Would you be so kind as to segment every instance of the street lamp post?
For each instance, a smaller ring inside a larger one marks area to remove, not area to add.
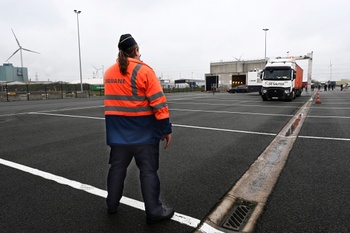
[[[332,79],[332,64],[330,60],[330,82]]]
[[[265,61],[266,59],[266,45],[267,31],[270,29],[265,28],[267,29],[263,29],[265,32]]]
[[[78,43],[79,55],[79,59],[80,75],[80,80],[81,92],[83,93],[82,75],[81,59],[81,54],[80,43],[80,39],[79,24],[79,19],[78,15],[82,12],[81,11],[75,10],[74,11],[77,15],[77,21],[78,37]]]

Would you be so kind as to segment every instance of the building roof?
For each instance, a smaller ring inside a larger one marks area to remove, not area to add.
[[[104,83],[104,79],[100,78],[97,78],[93,79],[83,79],[82,83],[93,85],[103,85]],[[76,80],[69,83],[73,84],[80,84],[80,80]]]

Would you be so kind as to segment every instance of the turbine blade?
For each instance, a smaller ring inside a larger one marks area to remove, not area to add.
[[[11,29],[16,40],[19,47],[21,47],[21,46],[12,28]]]
[[[21,49],[26,51],[35,53],[40,54],[39,52],[34,51],[27,49],[23,48]]]
[[[20,49],[17,49],[6,61],[6,62],[16,54]]]

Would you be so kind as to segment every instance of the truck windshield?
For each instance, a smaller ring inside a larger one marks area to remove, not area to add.
[[[275,67],[277,68],[266,68],[264,74],[264,80],[290,80],[291,78],[291,69],[283,69],[279,68]]]

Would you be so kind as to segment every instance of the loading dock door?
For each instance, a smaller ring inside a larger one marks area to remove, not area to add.
[[[206,78],[205,83],[205,87],[206,91],[212,91],[213,88],[217,88],[218,87],[219,77],[218,75],[212,75],[204,77]]]
[[[232,83],[231,81],[232,87],[234,87],[239,85],[243,85],[246,84],[246,76],[245,74],[243,75],[232,75]]]

